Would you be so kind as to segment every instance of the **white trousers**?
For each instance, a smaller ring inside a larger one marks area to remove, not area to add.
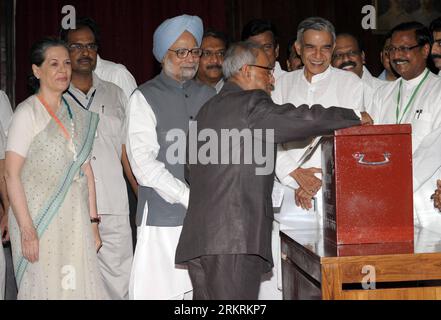
[[[102,215],[99,227],[100,234],[103,244],[98,254],[98,258],[101,272],[108,295],[113,300],[127,300],[129,297],[129,287],[130,275],[133,258],[133,253],[132,232],[128,215]]]

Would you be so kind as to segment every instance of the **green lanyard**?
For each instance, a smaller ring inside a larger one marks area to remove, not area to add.
[[[427,70],[426,73],[412,94],[410,99],[405,108],[401,117],[402,118],[399,118],[400,110],[399,106],[400,106],[401,94],[402,82],[402,78],[400,81],[399,90],[397,98],[396,117],[396,124],[400,124],[408,110],[414,99],[417,93],[427,78],[430,72],[431,71]]]

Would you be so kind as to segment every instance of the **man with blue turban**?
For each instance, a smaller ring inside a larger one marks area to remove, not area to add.
[[[198,16],[181,15],[164,21],[155,31],[153,43],[153,54],[162,67],[162,73],[139,87],[132,95],[129,102],[127,121],[127,152],[133,172],[139,184],[137,217],[138,237],[131,277],[130,292],[130,299],[178,299],[189,298],[185,294],[191,292],[192,288],[187,269],[180,266],[175,266],[174,257],[189,199],[189,189],[184,177],[184,164],[167,158],[167,150],[175,142],[170,140],[170,133],[178,131],[186,133],[189,127],[189,123],[196,115],[203,104],[215,94],[215,90],[205,85],[197,83],[193,79],[198,69],[199,59],[202,53],[200,46],[203,34],[203,24]]]

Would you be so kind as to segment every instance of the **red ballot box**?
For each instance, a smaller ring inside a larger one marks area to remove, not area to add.
[[[413,215],[412,156],[411,133],[411,125],[382,125],[354,127],[335,131],[334,136],[323,137],[322,150],[323,190],[323,221],[325,238],[339,244],[381,243],[413,241],[414,234]]]

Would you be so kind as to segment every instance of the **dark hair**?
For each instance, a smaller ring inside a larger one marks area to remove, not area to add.
[[[68,50],[67,46],[65,42],[59,39],[50,37],[46,37],[34,43],[31,48],[30,55],[30,59],[31,65],[35,65],[39,67],[42,65],[46,58],[46,52],[49,48],[54,47],[63,47]],[[35,93],[39,90],[40,84],[39,80],[34,75],[31,70],[31,74],[28,78],[28,84],[30,93]]]
[[[76,29],[66,29],[62,28],[60,31],[60,39],[61,39],[67,43],[68,42],[68,38],[69,32],[73,30],[77,30],[85,28],[89,28],[93,34],[94,35],[95,43],[99,45],[100,43],[100,30],[97,24],[92,18],[86,17],[81,17],[76,19]]]
[[[342,36],[345,37],[349,37],[355,40],[357,44],[358,48],[360,51],[364,51],[364,47],[360,39],[354,35],[348,32],[340,32],[342,33],[338,33],[336,37]]]
[[[207,28],[205,32],[204,33],[203,38],[210,37],[212,37],[221,40],[224,44],[226,48],[227,49],[229,45],[230,40],[229,42],[228,36],[224,33],[220,31],[214,30],[216,29]]]
[[[421,23],[414,21],[410,21],[412,22],[408,22],[402,23],[396,26],[391,30],[391,34],[392,34],[396,33],[394,32],[415,30],[415,34],[418,45],[423,46],[427,44],[432,45],[433,41],[432,35],[427,27],[425,26]]]
[[[274,44],[278,44],[278,35],[276,27],[270,20],[258,19],[254,19],[252,20],[251,20],[243,27],[241,35],[241,40],[244,41],[248,40],[250,37],[258,35],[268,31],[272,32]]]
[[[439,18],[434,19],[431,23],[429,28],[431,33],[436,32],[440,32],[441,30],[441,17],[437,17]]]

